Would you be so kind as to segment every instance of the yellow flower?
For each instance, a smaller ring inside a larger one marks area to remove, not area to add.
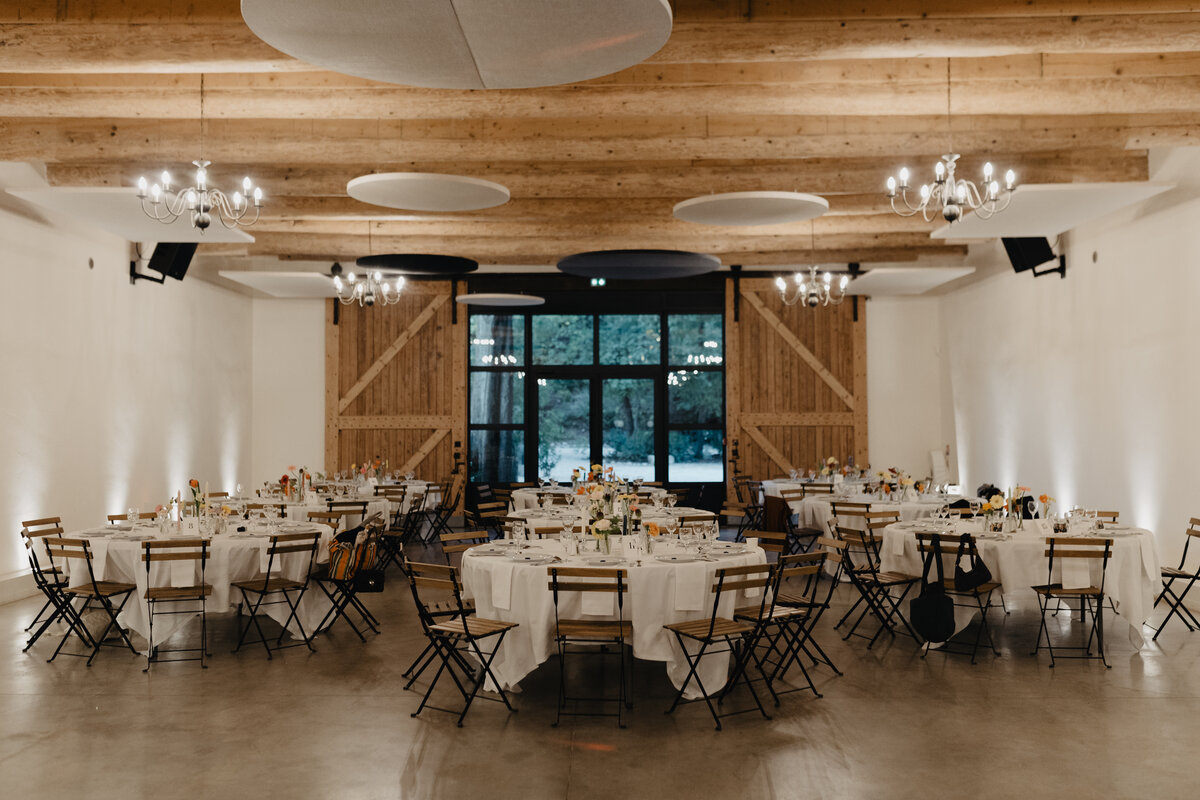
[[[995,494],[990,498],[990,502],[995,509],[1003,508],[1005,504],[1005,500],[1003,496],[999,494]]]

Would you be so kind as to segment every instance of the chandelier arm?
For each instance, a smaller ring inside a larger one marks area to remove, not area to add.
[[[891,197],[891,206],[894,212],[903,217],[911,217],[921,210],[919,206],[915,207],[911,205],[908,200],[906,191],[902,191],[900,195]],[[897,198],[903,203],[904,209],[897,208]]]

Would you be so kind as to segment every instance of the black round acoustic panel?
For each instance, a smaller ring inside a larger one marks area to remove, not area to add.
[[[467,258],[432,254],[377,254],[358,258],[355,263],[360,267],[375,269],[393,274],[421,277],[440,277],[453,278],[478,270],[478,262]]]
[[[619,280],[654,280],[690,277],[716,271],[721,265],[720,260],[712,255],[677,250],[605,250],[580,253],[565,257],[557,263],[558,269],[564,273],[583,277]]]

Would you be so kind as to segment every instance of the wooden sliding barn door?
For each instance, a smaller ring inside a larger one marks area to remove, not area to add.
[[[338,306],[335,313],[335,300],[329,301],[326,316],[326,471],[333,472],[378,456],[388,460],[392,469],[412,471],[424,480],[441,480],[454,468],[454,442],[463,442],[466,428],[466,314],[452,325],[453,300],[447,285],[409,281],[399,303],[385,307]]]
[[[868,464],[866,374],[866,303],[860,297],[855,321],[854,297],[837,306],[812,308],[784,305],[771,279],[741,279],[736,293],[733,278],[726,282],[727,457],[731,456],[733,443],[738,442],[740,472],[760,479],[785,474],[791,469],[809,469],[831,454],[844,464],[851,455],[857,464]]]

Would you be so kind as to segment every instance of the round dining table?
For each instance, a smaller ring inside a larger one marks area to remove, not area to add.
[[[227,532],[204,537],[197,533],[163,533],[156,522],[144,522],[130,528],[127,524],[111,525],[64,533],[64,538],[87,539],[93,556],[92,565],[96,580],[136,584],[137,590],[126,603],[118,619],[119,624],[145,638],[149,639],[149,617],[145,597],[148,581],[155,585],[194,585],[200,581],[199,564],[191,562],[160,562],[153,564],[149,578],[142,557],[146,540],[189,538],[208,538],[209,554],[203,580],[214,588],[206,603],[207,614],[231,611],[241,600],[240,592],[231,584],[265,574],[268,566],[268,548],[272,530],[262,521],[231,520],[227,524]],[[310,636],[332,606],[328,597],[311,584],[298,606],[299,623]],[[315,563],[328,563],[329,543],[333,533],[328,526],[283,520],[277,524],[274,534],[317,533],[319,537]],[[309,564],[307,554],[287,554],[272,566],[272,574],[295,580],[303,580]],[[191,617],[185,614],[155,616],[153,645],[159,645],[183,627]],[[63,566],[72,586],[86,583],[89,579],[86,563],[68,558]],[[265,613],[282,625],[289,618],[290,610],[286,604],[261,607],[260,613]],[[287,629],[298,636],[299,628],[293,620]],[[185,564],[188,575],[179,574],[180,564]]]
[[[711,543],[713,549],[702,556],[695,545],[685,547],[677,538],[654,537],[650,554],[634,550],[635,537],[610,537],[611,555],[596,552],[596,541],[589,536],[576,554],[576,542],[555,538],[526,541],[497,541],[465,551],[462,562],[463,589],[475,601],[478,617],[518,623],[505,638],[492,669],[505,690],[515,686],[556,652],[554,600],[548,585],[548,568],[554,565],[627,569],[629,588],[623,602],[623,618],[633,624],[632,654],[638,659],[665,662],[669,678],[678,689],[688,676],[687,662],[674,636],[663,628],[664,624],[710,617],[715,596],[710,592],[718,568],[766,563],[765,552],[753,544]],[[559,613],[562,618],[617,619],[615,593],[562,593]],[[702,659],[698,677],[711,690],[724,684],[729,666],[729,653],[714,653]],[[720,614],[732,617],[733,607],[747,604],[758,592],[753,589],[750,594],[729,592],[721,600]],[[700,696],[691,682],[686,697]]]
[[[525,520],[527,530],[536,534],[538,528],[572,528],[581,529],[587,522],[588,511],[586,507],[555,505],[546,508],[534,507],[513,512],[512,518]],[[642,513],[642,524],[654,523],[665,533],[678,526],[682,519],[697,520],[702,518],[706,521],[717,522],[717,516],[710,511],[688,507],[662,507],[646,506]]]
[[[799,526],[803,528],[815,528],[823,531],[828,529],[828,523],[833,517],[833,504],[838,502],[855,503],[869,503],[871,512],[895,511],[899,513],[901,520],[909,521],[933,515],[947,503],[961,498],[936,493],[918,494],[914,493],[902,500],[890,496],[885,499],[876,494],[860,492],[856,486],[853,490],[827,494],[808,494],[800,500],[790,501],[788,505],[793,514],[797,515]],[[768,492],[768,496],[779,496],[780,488],[790,488],[777,481],[772,494]],[[846,521],[847,527],[862,527],[861,520],[850,519]]]
[[[1045,520],[1025,520],[1024,528],[1006,533],[984,533],[982,519],[942,520],[929,519],[897,523],[883,529],[880,570],[922,575],[923,560],[918,548],[917,532],[942,533],[955,539],[963,533],[974,534],[978,553],[1005,596],[1025,595],[1031,600],[1036,597],[1031,586],[1060,581],[1067,589],[1100,585],[1100,561],[1091,559],[1064,559],[1055,565],[1055,574],[1049,577],[1046,538],[1054,534]],[[1101,530],[1089,531],[1081,535],[1112,538],[1113,544],[1104,579],[1105,593],[1117,610],[1116,618],[1127,622],[1130,642],[1139,649],[1145,644],[1141,626],[1151,614],[1157,590],[1161,588],[1159,560],[1152,532],[1142,528],[1107,525]],[[960,630],[979,612],[973,611],[961,617],[956,606],[956,622]],[[949,576],[953,574],[954,564],[949,559],[944,562]]]

